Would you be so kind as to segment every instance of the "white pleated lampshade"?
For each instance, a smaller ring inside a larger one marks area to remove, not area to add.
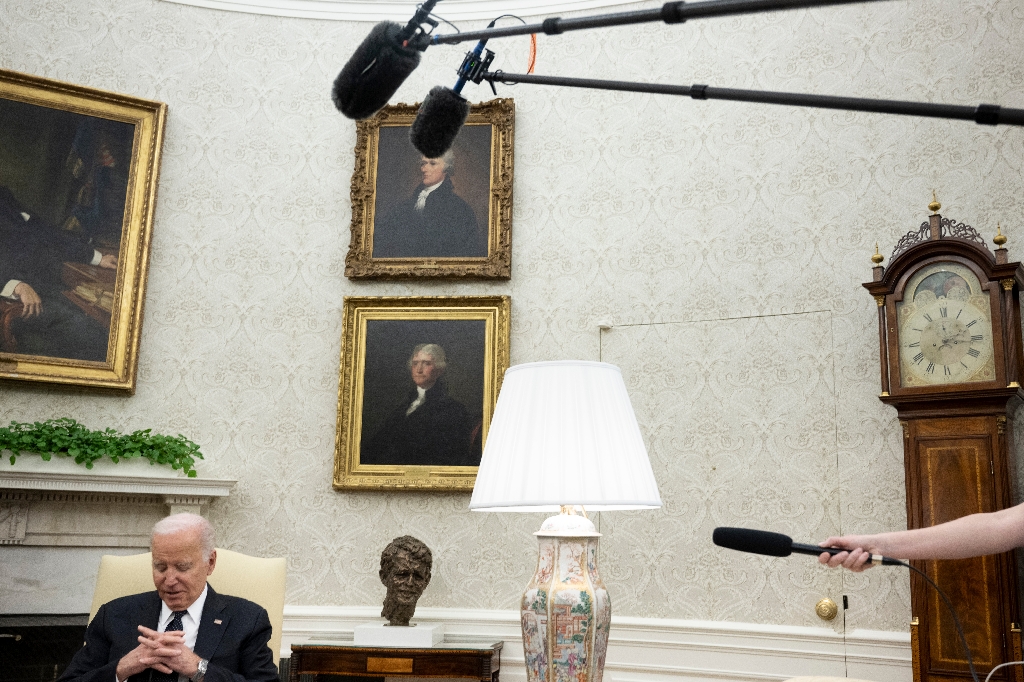
[[[619,368],[606,362],[560,361],[516,365],[506,372],[488,434],[470,505],[473,511],[558,511],[559,505],[583,505],[588,511],[659,508],[662,504],[646,450]]]

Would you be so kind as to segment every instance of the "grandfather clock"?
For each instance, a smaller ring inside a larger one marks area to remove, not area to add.
[[[908,528],[928,527],[970,514],[999,510],[1012,505],[1013,455],[1011,424],[1024,392],[1021,388],[1022,349],[1019,292],[1024,282],[1024,270],[1019,262],[1007,262],[1006,239],[999,230],[994,254],[974,228],[939,216],[941,205],[933,199],[929,220],[899,240],[886,269],[876,248],[872,282],[862,284],[874,297],[878,308],[882,401],[896,408],[903,433]],[[948,594],[964,627],[977,672],[982,676],[998,663],[1021,659],[1017,574],[1014,552],[999,555],[952,561],[913,561]],[[968,665],[951,616],[938,595],[919,575],[911,573],[913,682],[961,681],[970,677]],[[1021,666],[998,670],[992,680],[1024,682]]]

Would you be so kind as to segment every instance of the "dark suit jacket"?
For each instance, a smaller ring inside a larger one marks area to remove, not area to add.
[[[210,662],[205,679],[211,682],[277,682],[278,675],[268,643],[272,630],[267,611],[255,603],[241,598],[218,594],[210,587],[201,618],[194,653]],[[138,624],[157,629],[161,605],[157,591],[115,599],[103,605],[87,628],[84,648],[76,654],[57,682],[114,682],[117,664],[122,657],[138,646]],[[132,682],[149,682],[152,669],[128,678]]]
[[[415,211],[415,204],[421,191],[425,188],[421,183],[411,196],[375,220],[373,232],[373,257],[487,257],[486,239],[479,232],[477,220],[471,207],[455,193],[451,179],[446,177],[440,186],[428,195],[422,211]]]
[[[360,454],[360,463],[382,465],[420,465],[479,466],[481,453],[479,440],[470,443],[473,432],[473,425],[466,408],[458,401],[448,395],[444,383],[439,381],[425,393],[425,401],[408,417],[405,412],[418,395],[414,387],[374,436],[363,441]]]
[[[61,288],[61,265],[62,261],[90,262],[94,256],[94,249],[72,234],[61,230],[35,216],[26,221],[21,214],[24,209],[8,188],[0,186],[0,290],[12,279],[25,281],[41,295],[58,293]]]

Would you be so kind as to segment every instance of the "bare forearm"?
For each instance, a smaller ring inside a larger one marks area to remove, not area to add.
[[[1024,506],[1019,506],[993,513],[969,515],[943,524],[926,528],[863,536],[847,536],[841,546],[851,548],[860,547],[871,552],[904,559],[957,559],[1004,552],[1024,544]]]

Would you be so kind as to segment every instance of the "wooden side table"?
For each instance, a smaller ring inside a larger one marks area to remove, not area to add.
[[[490,643],[443,643],[430,648],[393,648],[370,646],[313,644],[307,645],[292,645],[288,682],[318,682],[318,675],[338,675],[365,678],[414,677],[470,678],[482,682],[499,682],[500,654],[504,642]]]

